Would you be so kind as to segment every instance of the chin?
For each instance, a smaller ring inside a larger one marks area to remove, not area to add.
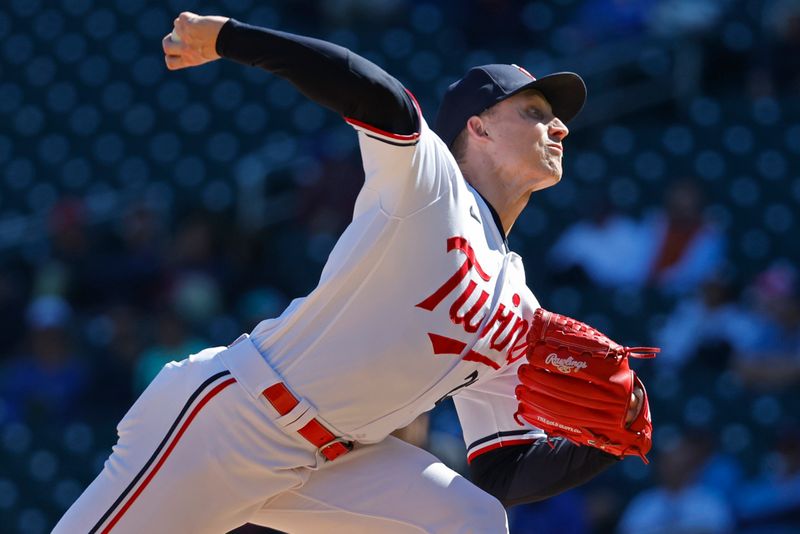
[[[549,177],[549,178],[542,180],[535,184],[531,191],[534,192],[546,189],[552,187],[556,185],[560,182],[561,178],[560,174]]]

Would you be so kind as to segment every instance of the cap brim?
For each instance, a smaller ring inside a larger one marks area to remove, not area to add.
[[[577,116],[585,104],[587,93],[585,83],[579,75],[571,72],[560,72],[547,75],[521,87],[508,95],[509,97],[529,89],[534,89],[542,93],[550,105],[554,115],[559,118],[562,122],[567,123]]]

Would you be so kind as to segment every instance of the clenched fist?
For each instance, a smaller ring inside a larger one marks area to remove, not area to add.
[[[189,12],[182,12],[174,21],[174,30],[162,39],[162,44],[168,69],[175,70],[196,66],[215,60],[220,57],[216,52],[216,40],[222,26],[228,21],[228,17],[214,16],[202,16]]]

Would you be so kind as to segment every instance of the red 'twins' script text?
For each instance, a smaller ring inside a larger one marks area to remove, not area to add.
[[[489,312],[485,307],[486,303],[491,301],[491,294],[482,288],[472,305],[467,309],[463,309],[478,288],[480,280],[490,282],[492,278],[480,265],[469,242],[464,237],[452,237],[447,240],[447,252],[458,250],[467,257],[458,270],[435,291],[415,306],[431,312],[457,289],[465,279],[469,280],[466,286],[457,294],[449,309],[449,317],[454,324],[460,325],[465,332],[471,334],[476,333],[486,319]],[[478,338],[482,339],[491,333],[489,340],[489,349],[505,354],[505,363],[512,363],[525,354],[527,344],[526,335],[530,325],[514,309],[520,306],[520,296],[514,293],[510,307],[501,302],[496,311],[483,327]],[[468,344],[458,340],[432,333],[428,333],[435,354],[452,354],[461,355]],[[461,357],[465,360],[479,362],[495,369],[500,369],[500,363],[483,354],[470,350]]]

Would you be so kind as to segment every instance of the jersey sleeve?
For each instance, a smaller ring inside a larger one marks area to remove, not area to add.
[[[419,118],[420,130],[418,134],[406,135],[394,134],[351,119],[346,120],[358,133],[359,144],[365,177],[364,190],[373,194],[369,197],[379,202],[381,210],[393,217],[402,218],[410,216],[445,197],[449,197],[461,175],[455,161],[448,148],[430,128],[420,113]]]
[[[482,383],[478,383],[463,390],[453,398],[462,428],[467,450],[467,458],[470,463],[477,457],[487,452],[503,447],[528,444],[547,436],[543,431],[522,420],[518,423],[514,417],[518,404],[513,390],[518,383],[517,370],[524,360],[520,361],[505,369],[498,375]]]

